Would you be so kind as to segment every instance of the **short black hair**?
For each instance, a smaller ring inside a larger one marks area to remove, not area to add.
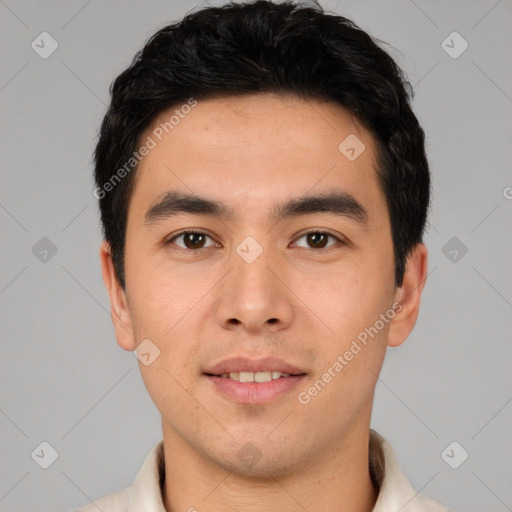
[[[167,25],[152,36],[134,57],[130,66],[117,77],[110,87],[111,103],[102,123],[95,152],[95,195],[99,200],[104,239],[109,243],[116,275],[121,287],[125,290],[124,255],[128,208],[135,181],[137,162],[135,158],[141,135],[158,115],[172,107],[203,99],[265,93],[292,94],[304,99],[316,99],[336,102],[351,112],[375,138],[378,179],[387,202],[393,240],[396,286],[401,286],[407,258],[413,246],[422,241],[430,200],[430,178],[424,143],[425,135],[410,105],[414,92],[404,73],[387,52],[378,45],[384,41],[373,38],[347,18],[326,11],[318,4],[304,5],[286,1],[280,3],[258,0],[246,3],[231,2],[219,7],[209,7],[187,14],[181,21]]]

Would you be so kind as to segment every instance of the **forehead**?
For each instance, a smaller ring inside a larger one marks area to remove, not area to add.
[[[192,107],[190,102],[175,106],[160,114],[140,137],[140,143],[153,146],[139,163],[130,211],[135,208],[139,217],[144,214],[143,209],[170,190],[191,192],[230,203],[234,212],[260,211],[290,197],[314,193],[325,193],[335,187],[357,197],[371,209],[386,207],[377,180],[374,139],[352,114],[336,103],[301,99],[293,95],[279,95],[267,94],[229,97],[200,100]]]

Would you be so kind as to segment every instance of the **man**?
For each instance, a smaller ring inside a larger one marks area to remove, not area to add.
[[[413,490],[398,465],[390,445],[370,427],[374,390],[387,348],[403,344],[415,324],[427,271],[427,250],[421,241],[428,210],[430,181],[423,132],[410,107],[404,76],[391,58],[364,32],[344,17],[325,14],[320,7],[258,1],[203,9],[156,33],[112,86],[112,102],[103,122],[95,156],[96,197],[100,200],[104,239],[100,254],[118,344],[125,350],[136,351],[145,385],[162,417],[163,440],[153,448],[131,487],[97,501],[79,510],[164,512],[290,511],[447,511],[445,507]]]

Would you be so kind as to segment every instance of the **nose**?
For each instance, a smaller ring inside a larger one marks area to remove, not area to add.
[[[245,260],[236,253],[232,259],[234,267],[226,276],[219,288],[220,296],[216,314],[218,322],[223,328],[232,330],[236,329],[254,333],[259,332],[274,332],[286,328],[291,324],[294,312],[293,303],[293,293],[285,282],[286,276],[283,270],[279,266],[276,258],[271,258],[268,251],[264,251],[261,255],[253,261],[249,262]]]

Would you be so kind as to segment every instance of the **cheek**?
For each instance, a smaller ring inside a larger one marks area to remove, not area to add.
[[[136,318],[139,329],[139,339],[150,339],[157,348],[153,349],[159,354],[150,365],[139,364],[142,378],[150,396],[160,411],[168,411],[172,406],[176,410],[184,410],[192,397],[185,390],[190,383],[191,372],[195,367],[195,358],[198,352],[198,338],[195,328],[198,324],[198,308],[193,307],[201,297],[191,296],[167,285],[166,282],[153,283],[153,289],[146,287],[139,297],[133,313]]]
[[[195,407],[196,403],[191,393],[187,391],[188,385],[186,385],[182,375],[180,375],[174,366],[169,364],[169,359],[168,354],[162,352],[160,356],[149,366],[140,365],[141,374],[144,384],[151,399],[157,408],[169,423],[176,424],[183,420],[183,412]],[[172,354],[174,358],[179,358],[181,354]]]
[[[158,266],[151,265],[149,257],[145,263],[141,260],[141,265],[132,264],[131,270],[131,279],[129,284],[131,295],[134,300],[130,301],[132,317],[134,316],[137,324],[141,325],[145,330],[144,336],[148,337],[153,336],[157,338],[166,338],[171,335],[173,326],[177,325],[181,318],[186,317],[189,313],[200,300],[204,292],[201,285],[196,281],[192,280],[177,269],[173,271],[161,271]]]
[[[386,317],[388,322],[381,321],[381,314],[386,314],[392,302],[392,287],[390,280],[393,274],[389,272],[375,272],[369,265],[367,271],[353,268],[324,281],[314,288],[314,294],[308,293],[308,302],[329,329],[319,340],[318,349],[320,366],[317,370],[318,385],[320,389],[325,383],[325,390],[321,391],[322,398],[316,401],[317,406],[328,403],[335,407],[337,412],[332,414],[340,421],[344,414],[352,414],[362,409],[371,397],[385,355],[390,316]]]
[[[348,268],[339,273],[332,273],[321,279],[316,279],[313,283],[305,284],[302,293],[307,299],[307,304],[318,316],[329,329],[330,338],[336,339],[340,342],[356,336],[361,330],[374,323],[389,306],[392,295],[392,277],[389,272],[375,271],[370,268],[364,269]]]
[[[335,301],[335,307],[325,307],[321,310],[322,318],[333,332],[321,337],[317,341],[319,366],[315,370],[315,378],[312,384],[317,389],[310,389],[313,394],[318,393],[319,397],[314,404],[319,407],[319,414],[322,407],[335,407],[332,418],[335,423],[347,415],[353,415],[366,406],[374,391],[375,383],[383,362],[387,345],[387,335],[392,315],[386,315],[390,307],[387,294],[369,287],[362,286],[356,289],[362,293],[350,294],[344,289],[333,287],[341,298]],[[385,316],[383,321],[381,314]]]

